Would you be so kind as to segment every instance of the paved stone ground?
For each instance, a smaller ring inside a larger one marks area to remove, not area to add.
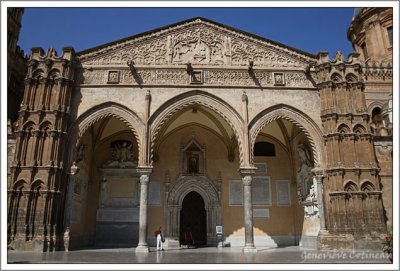
[[[356,263],[369,264],[373,263],[380,264],[390,264],[385,254],[378,252],[364,252],[360,251],[348,252],[333,251],[329,252],[320,252],[313,250],[307,250],[299,247],[267,248],[257,247],[257,253],[247,254],[243,254],[241,248],[213,248],[211,247],[203,248],[157,251],[153,246],[148,254],[136,254],[134,248],[114,249],[90,249],[78,250],[66,252],[62,251],[43,253],[8,251],[8,264],[15,264],[100,264],[154,264],[158,263],[163,264],[272,264],[323,263]],[[296,268],[294,264],[292,268]]]

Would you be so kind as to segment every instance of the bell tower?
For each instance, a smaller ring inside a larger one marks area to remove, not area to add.
[[[15,131],[16,135],[16,146],[14,159],[10,167],[11,174],[8,186],[8,245],[16,249],[24,250],[47,251],[56,249],[58,242],[57,236],[59,232],[58,222],[62,216],[62,202],[64,187],[62,175],[64,170],[63,160],[65,151],[67,129],[70,112],[70,102],[73,89],[74,65],[75,51],[71,48],[64,48],[60,58],[54,49],[49,49],[46,55],[41,48],[33,48],[28,64],[28,69],[25,81],[25,87]]]
[[[327,158],[326,176],[323,182],[324,186],[325,214],[328,233],[319,236],[320,246],[325,247],[339,247],[354,248],[367,244],[362,244],[362,239],[367,235],[377,242],[370,242],[369,246],[374,244],[380,246],[380,234],[385,232],[385,227],[382,204],[382,193],[378,176],[379,170],[374,156],[373,137],[368,128],[369,117],[366,107],[361,63],[358,58],[359,54],[355,53],[350,54],[348,60],[344,59],[341,53],[337,52],[333,60],[330,60],[327,52],[320,52],[315,67],[318,80],[318,86],[321,102],[321,115]]]

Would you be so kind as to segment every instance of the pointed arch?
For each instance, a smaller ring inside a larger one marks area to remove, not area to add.
[[[354,134],[355,133],[358,133],[363,134],[367,132],[366,128],[362,125],[360,124],[356,124],[353,129]]]
[[[218,193],[216,189],[206,178],[202,177],[198,177],[194,178],[190,177],[184,177],[173,187],[167,200],[168,205],[172,206],[176,205],[178,206],[182,206],[182,203],[187,194],[194,191],[198,193],[203,199],[205,204],[205,209],[212,206],[218,204],[219,200]]]
[[[45,120],[39,124],[39,130],[43,130],[47,128],[51,128],[53,126],[51,122],[49,120]]]
[[[304,132],[307,138],[311,145],[315,162],[320,166],[324,165],[325,157],[323,156],[324,152],[324,145],[323,136],[322,132],[318,126],[309,116],[302,112],[288,105],[283,104],[279,104],[266,109],[253,118],[249,125],[249,130],[251,158],[251,163],[255,162],[254,161],[254,146],[258,135],[265,126],[273,121],[277,119],[285,119],[289,121],[294,124]]]
[[[365,192],[375,191],[375,187],[370,180],[366,179],[367,180],[363,180],[361,184],[361,190]]]
[[[346,134],[351,132],[351,130],[348,125],[341,123],[343,124],[338,125],[337,130],[338,132],[342,134]]]
[[[43,70],[41,69],[37,69],[37,70],[33,72],[32,77],[32,78],[37,79],[41,79],[39,78],[44,77],[45,74]]]
[[[32,122],[34,121],[28,120],[30,121],[25,122],[22,127],[22,130],[27,130],[31,128],[35,128],[36,127],[36,123]]]
[[[13,191],[14,190],[26,189],[28,186],[27,182],[23,179],[22,179],[18,180],[18,181],[14,183],[13,187]]]
[[[230,105],[221,99],[207,92],[197,90],[193,90],[174,97],[166,102],[156,110],[150,118],[149,121],[151,136],[150,140],[151,144],[148,159],[151,164],[153,161],[153,156],[154,144],[162,128],[173,115],[179,111],[189,106],[195,105],[200,105],[210,109],[219,115],[226,121],[233,131],[237,139],[239,148],[240,164],[244,165],[243,146],[243,135],[242,130],[243,124],[243,120],[237,111]]]
[[[55,78],[59,78],[61,73],[60,72],[58,69],[53,68],[53,69],[48,72],[48,78],[55,79]]]
[[[70,154],[68,161],[68,165],[70,165],[75,157],[78,141],[93,124],[102,119],[109,117],[114,117],[127,125],[132,132],[138,142],[139,160],[139,165],[144,165],[143,152],[144,144],[146,144],[144,141],[145,125],[142,119],[133,111],[123,105],[112,102],[107,102],[95,106],[89,109],[79,116],[78,118],[72,126],[70,136],[68,140],[68,144],[70,148],[69,152]]]
[[[335,83],[338,83],[343,81],[343,77],[338,73],[333,73],[331,76],[331,81]]]
[[[345,78],[347,79],[345,80],[349,83],[355,83],[359,81],[357,76],[356,75],[352,73],[348,73]]]
[[[348,180],[347,182],[346,180],[344,187],[344,191],[349,192],[353,192],[358,191],[358,187],[357,186],[352,180]]]
[[[40,179],[36,179],[36,180],[32,182],[30,186],[30,190],[42,190],[46,189],[45,183]]]
[[[21,203],[23,207],[25,207],[23,202],[23,194],[27,192],[28,184],[24,179],[20,179],[14,183],[11,190],[8,191],[9,196],[8,197],[8,208],[7,221],[8,227],[7,231],[9,238],[13,237],[17,234],[18,228],[18,221],[23,219],[24,213],[24,209],[20,207]]]

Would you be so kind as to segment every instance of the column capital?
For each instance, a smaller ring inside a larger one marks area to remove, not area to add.
[[[149,166],[140,166],[137,168],[137,172],[141,175],[145,175],[149,176],[152,173],[153,167]]]
[[[241,167],[239,170],[239,171],[243,178],[244,177],[248,175],[252,176],[253,175],[254,175],[257,168],[255,167]]]
[[[315,167],[311,170],[313,174],[317,179],[317,181],[321,181],[325,174],[324,169],[320,167],[316,166],[318,167]]]
[[[149,183],[150,177],[149,179],[149,174],[141,174],[140,177],[140,184],[143,185],[147,185]]]
[[[242,181],[244,186],[250,186],[252,182],[252,176],[250,175],[244,175],[246,176],[242,176]]]

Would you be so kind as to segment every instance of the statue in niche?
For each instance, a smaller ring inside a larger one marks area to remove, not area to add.
[[[119,140],[121,141],[116,141],[111,144],[112,151],[111,156],[111,158],[106,164],[107,167],[118,167],[122,168],[129,167],[134,167],[135,165],[134,160],[133,162],[134,156],[133,152],[132,143],[128,141]]]
[[[117,144],[116,147],[117,160],[120,162],[124,162],[126,161],[131,160],[131,154],[132,144],[129,144],[128,146],[127,142],[123,142],[122,144]]]
[[[188,173],[189,173],[193,174],[198,173],[199,169],[198,160],[198,155],[192,154],[191,154],[188,159]]]
[[[100,206],[103,207],[104,207],[107,199],[109,186],[108,183],[107,178],[106,180],[103,176],[103,180],[102,178],[101,183],[100,200]]]
[[[85,145],[83,144],[82,144],[78,147],[77,156],[77,160],[78,162],[83,160],[84,158]]]
[[[313,164],[311,156],[310,151],[307,147],[300,142],[297,146],[297,151],[299,159],[299,167],[297,173],[298,198],[299,203],[306,200],[309,195],[313,190],[311,190],[313,182],[313,178],[312,173]]]

